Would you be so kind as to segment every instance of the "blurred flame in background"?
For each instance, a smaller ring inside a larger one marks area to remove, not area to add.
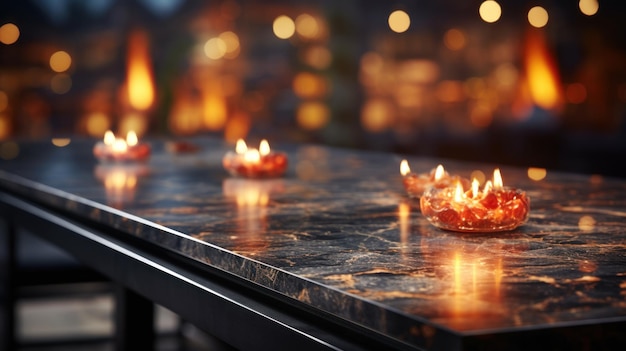
[[[168,133],[176,135],[213,134],[232,142],[253,133],[274,138],[355,146],[362,146],[463,158],[472,153],[466,144],[489,143],[501,137],[498,133],[516,134],[524,144],[525,128],[536,120],[552,121],[550,133],[573,130],[616,131],[626,99],[626,83],[621,76],[620,50],[587,38],[597,38],[595,15],[599,13],[598,0],[580,0],[577,5],[532,6],[488,0],[473,5],[454,3],[470,11],[448,17],[448,10],[405,4],[372,3],[357,9],[348,4],[322,3],[263,3],[229,0],[210,2],[183,1],[159,14],[158,22],[141,17],[141,7],[156,15],[157,3],[143,0],[125,25],[107,24],[106,30],[93,29],[84,23],[70,21],[70,12],[47,23],[22,24],[17,19],[0,24],[1,75],[0,84],[0,140],[17,135],[46,136],[61,124],[67,133],[76,132],[99,138],[107,130]],[[109,20],[110,14],[131,10],[131,5],[113,2],[99,7],[87,2],[76,5],[76,11],[91,10],[95,21]],[[76,26],[76,34],[55,30],[57,25]],[[31,26],[40,33],[47,26],[52,29],[49,35],[31,34]],[[44,11],[52,18],[58,9],[46,4]],[[115,74],[125,64],[126,76]],[[569,55],[573,48],[587,54]],[[556,56],[553,47],[563,51],[565,55]],[[72,118],[78,119],[75,127],[69,126]]]

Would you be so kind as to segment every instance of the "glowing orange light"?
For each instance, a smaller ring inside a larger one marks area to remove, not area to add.
[[[128,44],[128,83],[128,94],[130,105],[137,110],[146,110],[152,106],[155,94],[154,89],[154,82],[151,73],[152,69],[149,51],[149,44],[147,36],[142,31],[135,31],[130,36]]]
[[[260,143],[259,150],[259,152],[261,156],[265,156],[269,154],[271,150],[269,144],[267,140],[263,139]]]
[[[236,143],[236,145],[235,150],[237,154],[245,154],[247,150],[247,146],[244,140],[242,139],[238,139]]]
[[[441,180],[445,173],[444,167],[440,164],[436,167],[435,174],[434,178],[436,181]]]

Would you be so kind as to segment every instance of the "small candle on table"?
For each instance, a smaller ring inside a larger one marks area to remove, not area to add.
[[[235,152],[229,151],[223,158],[223,166],[231,175],[252,178],[268,178],[281,176],[286,170],[288,161],[286,153],[272,151],[266,139],[262,140],[258,149],[252,148],[248,148],[244,140],[240,139],[237,142]]]
[[[423,173],[419,174],[411,172],[411,170],[407,160],[405,159],[400,162],[400,172],[403,177],[403,184],[409,196],[415,198],[420,198],[424,192],[426,190],[431,187],[440,188],[448,187],[458,180],[463,181],[457,176],[451,176],[440,163],[436,168],[434,168],[428,173]]]
[[[148,144],[139,142],[136,134],[133,130],[128,132],[126,139],[116,137],[113,132],[109,130],[105,134],[103,140],[95,144],[92,152],[96,158],[102,161],[124,162],[129,161],[144,161],[149,158],[151,150]]]
[[[426,190],[420,200],[420,209],[423,215],[436,227],[447,230],[463,232],[492,232],[513,230],[527,221],[530,210],[530,199],[523,190],[503,186],[501,174],[499,169],[495,169],[493,179],[486,182],[482,191],[476,178],[472,181],[470,189],[465,189],[461,182],[457,182],[452,186],[440,189],[432,188]]]

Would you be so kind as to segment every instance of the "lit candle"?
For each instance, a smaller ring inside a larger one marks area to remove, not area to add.
[[[466,181],[457,176],[450,176],[441,164],[434,168],[428,173],[423,173],[419,174],[411,172],[407,159],[401,161],[400,166],[400,172],[403,177],[403,183],[407,192],[410,197],[419,198],[421,197],[425,190],[431,187],[440,188],[444,188],[449,186],[458,180],[464,182]]]
[[[252,148],[248,148],[244,140],[239,139],[236,145],[235,152],[230,151],[223,157],[223,166],[231,175],[252,178],[264,178],[281,176],[286,171],[288,160],[285,153],[272,151],[267,140],[262,140],[258,149]]]
[[[96,143],[93,149],[94,156],[101,161],[114,161],[118,162],[133,161],[144,161],[149,158],[151,151],[150,146],[145,143],[140,143],[136,134],[133,130],[127,133],[126,139],[116,137],[113,132],[109,130],[104,135],[103,141]]]
[[[460,181],[451,186],[439,189],[433,187],[426,190],[420,200],[420,209],[423,215],[435,226],[443,229],[464,232],[484,232],[505,231],[514,229],[527,221],[530,210],[530,200],[524,191],[503,186],[500,170],[496,168],[492,181],[487,181],[481,191],[478,182],[475,178],[467,191]]]

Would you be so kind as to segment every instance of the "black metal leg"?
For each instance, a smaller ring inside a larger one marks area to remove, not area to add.
[[[131,290],[121,286],[117,286],[115,296],[116,301],[115,312],[115,346],[117,351],[154,350],[155,345],[154,304],[149,300]]]
[[[0,350],[14,350],[16,345],[16,320],[15,305],[16,287],[15,282],[16,266],[16,233],[14,225],[11,221],[4,218],[0,218],[0,315]],[[1,212],[3,207],[0,207]]]

